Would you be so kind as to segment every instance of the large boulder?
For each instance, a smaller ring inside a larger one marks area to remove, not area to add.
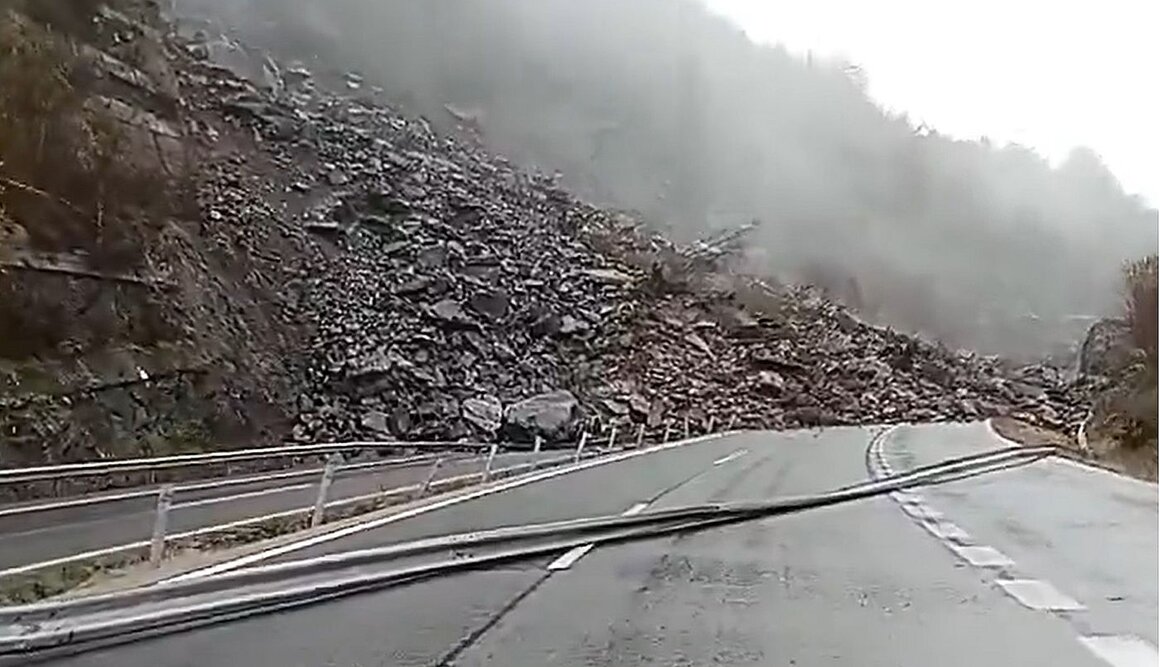
[[[1082,344],[1077,365],[1077,372],[1082,375],[1092,375],[1109,377],[1117,375],[1129,362],[1132,348],[1129,325],[1124,319],[1100,319],[1090,327]]]
[[[506,415],[505,436],[513,441],[526,442],[534,440],[536,435],[540,435],[548,442],[560,442],[572,436],[579,421],[581,414],[579,402],[573,394],[567,391],[561,390],[537,395],[514,404],[509,407]]]

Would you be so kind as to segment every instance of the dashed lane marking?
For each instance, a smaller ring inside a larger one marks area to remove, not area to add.
[[[947,547],[974,567],[1010,567],[1014,565],[1014,561],[1004,554],[993,547],[985,546],[964,546],[947,543]]]
[[[1138,637],[1127,635],[1104,635],[1100,636],[1083,636],[1078,639],[1087,649],[1113,667],[1154,667],[1160,663],[1160,654],[1155,647],[1146,641]]]
[[[562,555],[550,563],[546,568],[550,571],[564,570],[569,568],[582,557],[595,547],[593,543],[576,546]],[[641,502],[634,505],[623,513],[622,516],[632,516],[638,514],[648,506],[648,503]]]
[[[1006,593],[1025,606],[1031,609],[1047,611],[1077,611],[1084,610],[1085,606],[1063,593],[1047,582],[1033,579],[1001,579],[996,582]]]
[[[949,521],[938,519],[920,522],[922,526],[938,539],[946,541],[965,542],[970,541],[970,534],[956,524]]]
[[[748,453],[748,449],[741,449],[718,459],[713,462],[712,466],[718,466],[741,457]]]

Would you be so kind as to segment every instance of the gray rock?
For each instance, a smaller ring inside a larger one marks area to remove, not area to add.
[[[493,434],[499,430],[503,419],[503,409],[501,401],[497,397],[490,395],[474,398],[463,401],[461,408],[463,419],[475,426],[484,433]]]
[[[509,298],[506,292],[500,290],[484,292],[476,295],[470,299],[469,304],[474,311],[484,316],[493,321],[498,321],[503,319],[507,315],[509,307]]]
[[[388,434],[392,431],[389,426],[389,416],[380,411],[372,411],[363,415],[361,419],[361,423],[364,428],[377,433],[384,434]]]
[[[577,427],[581,415],[579,402],[571,392],[561,390],[541,394],[513,404],[508,408],[505,418],[505,434],[514,440],[527,442],[533,440],[536,435],[541,435],[547,442],[558,442],[568,439]]]

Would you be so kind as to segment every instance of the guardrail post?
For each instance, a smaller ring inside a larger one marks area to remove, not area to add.
[[[646,425],[642,423],[639,427],[635,443],[635,447],[638,448],[642,447],[645,435]]]
[[[443,458],[436,458],[432,465],[432,466],[422,484],[416,493],[414,499],[418,500],[425,496],[428,492],[443,462]]]
[[[609,439],[607,445],[609,449],[614,448],[618,429],[618,424],[613,423],[611,429]]]
[[[686,414],[684,417],[684,438],[688,440],[691,436],[691,424],[690,417]]]
[[[315,502],[311,519],[310,526],[315,527],[323,523],[325,515],[325,506],[329,489],[333,481],[334,476],[340,456],[336,454],[332,454],[327,459],[322,476],[319,483],[318,492]]]
[[[149,562],[151,567],[155,568],[160,566],[164,553],[168,516],[172,503],[174,488],[171,484],[161,488],[158,494],[155,517],[150,548]]]
[[[575,452],[574,458],[574,462],[578,463],[581,458],[582,452],[588,439],[588,431],[583,431],[578,446]]]
[[[710,415],[709,418],[707,427],[706,432],[710,434],[714,432],[715,419],[715,415]]]
[[[542,435],[535,435],[534,448],[533,452],[537,454],[541,452],[543,441]]]
[[[498,450],[498,444],[492,443],[485,465],[482,478],[482,482],[486,483],[491,479],[493,463]]]
[[[663,435],[662,442],[669,442],[671,436],[672,428],[672,424],[671,420],[666,422],[665,429]]]

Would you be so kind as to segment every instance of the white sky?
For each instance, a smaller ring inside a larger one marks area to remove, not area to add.
[[[1032,147],[1055,163],[1077,144],[1096,149],[1129,192],[1143,194],[1152,206],[1160,205],[1160,101],[1156,82],[1160,80],[1160,0],[980,0],[970,3],[936,3],[926,0],[704,0],[708,6],[738,23],[756,41],[781,43],[792,51],[844,56],[863,67],[870,79],[870,92],[881,105],[905,112],[944,133],[967,139],[985,135],[998,143],[1013,141]]]

